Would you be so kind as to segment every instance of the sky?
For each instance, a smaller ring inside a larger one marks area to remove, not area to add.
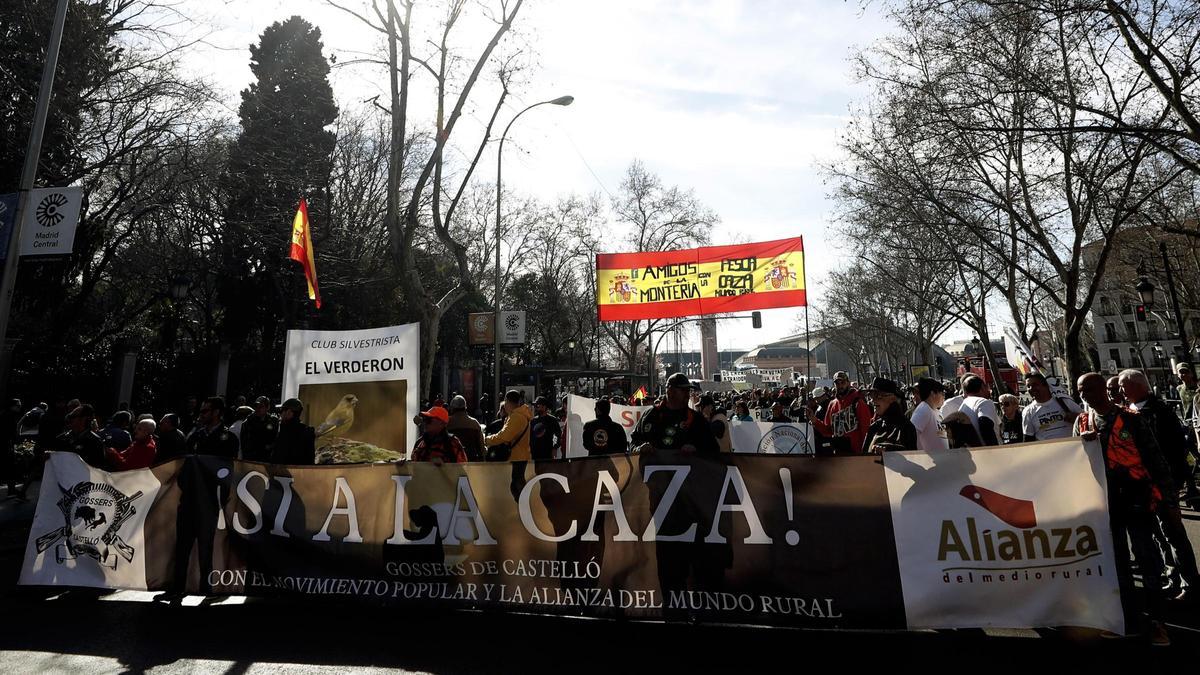
[[[534,49],[521,85],[500,118],[502,124],[527,104],[569,94],[576,98],[570,107],[543,106],[522,117],[510,134],[504,157],[504,187],[550,200],[568,193],[614,195],[630,162],[638,158],[666,184],[689,188],[722,219],[710,234],[713,244],[804,236],[808,287],[814,302],[821,302],[821,278],[852,255],[829,231],[833,210],[819,166],[837,157],[837,140],[853,104],[865,101],[869,88],[853,78],[850,60],[856,50],[883,36],[890,28],[873,6],[839,0],[608,0],[527,0],[518,19],[519,37]],[[326,51],[342,63],[382,48],[382,38],[344,13],[318,0],[187,0],[205,30],[204,43],[189,51],[188,67],[228,93],[228,106],[236,113],[238,91],[251,82],[248,47],[270,23],[297,13],[322,29]],[[745,349],[792,334],[802,325],[803,311],[792,308],[764,311],[764,328],[753,331],[746,321],[725,323],[719,330],[720,349]],[[346,109],[387,90],[383,70],[373,66],[340,65],[330,76],[340,106]],[[463,121],[478,126],[488,107],[483,100]],[[434,13],[440,2],[418,3],[417,12]],[[485,155],[482,171],[494,171],[495,158]],[[629,250],[614,235],[611,250]],[[343,0],[346,6],[360,8],[363,0]],[[684,344],[699,345],[697,331]],[[476,27],[467,26],[463,36],[469,40]]]

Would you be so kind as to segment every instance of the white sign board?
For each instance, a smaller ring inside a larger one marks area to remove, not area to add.
[[[419,323],[384,328],[347,331],[288,331],[282,396],[299,398],[304,405],[303,421],[319,430],[327,424],[325,435],[318,438],[318,447],[329,437],[367,443],[398,452],[408,452],[417,439],[417,430],[412,418],[419,412],[420,380],[420,336]]]
[[[786,379],[790,384],[792,368],[780,369],[768,369],[756,368],[749,371],[759,376],[763,384],[782,384]]]
[[[1076,438],[995,448],[888,452],[882,456],[891,508],[907,623],[910,629],[984,627],[1061,626],[1090,627],[1124,633],[1124,623],[1108,511],[1104,462],[1100,446]]]
[[[526,341],[526,315],[525,311],[501,311],[500,340],[502,345],[523,345]]]
[[[58,255],[71,254],[80,212],[83,194],[80,187],[34,189],[30,192],[23,218],[23,226],[21,234],[21,256]]]
[[[814,440],[810,426],[806,423],[774,423],[753,421],[749,422],[733,420],[729,422],[731,443],[733,451],[739,453],[780,454],[811,454],[815,453]]]
[[[52,452],[46,462],[35,515],[27,545],[19,583],[23,585],[62,585],[147,590],[144,521],[162,486],[152,469],[108,473],[88,466],[76,453]],[[42,508],[53,503],[59,508]]]
[[[584,457],[588,454],[583,444],[583,428],[586,423],[595,419],[594,405],[597,400],[572,394],[568,399],[568,411],[566,457]],[[623,426],[630,443],[633,430],[643,414],[653,406],[632,406],[612,404],[610,410],[610,418]]]

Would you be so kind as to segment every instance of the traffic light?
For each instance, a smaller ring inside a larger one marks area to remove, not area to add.
[[[762,323],[761,312],[757,311],[753,311],[751,316],[752,320],[752,324],[753,328],[758,329],[762,328]]]
[[[1135,308],[1135,313],[1137,321],[1144,322],[1147,320],[1146,309],[1145,305],[1137,305]]]

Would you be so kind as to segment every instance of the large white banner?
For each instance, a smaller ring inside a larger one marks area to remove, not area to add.
[[[1124,623],[1107,509],[1105,472],[1100,447],[1075,438],[999,448],[921,452],[887,452],[883,456],[907,620],[910,628],[1066,626],[1092,627],[1124,633]]]
[[[60,585],[147,590],[146,551],[143,526],[148,512],[158,496],[161,484],[151,469],[110,473],[90,467],[76,454],[55,452],[48,456],[38,498],[38,505],[27,544],[19,583],[25,585]]]
[[[588,456],[583,444],[583,428],[586,423],[595,419],[594,405],[597,400],[572,394],[568,399],[568,409],[566,457],[579,457]],[[627,437],[630,441],[633,430],[642,415],[653,406],[632,406],[611,404],[610,417],[624,427]]]
[[[304,421],[318,430],[318,447],[329,443],[334,439],[369,444],[405,454],[415,442],[417,430],[412,418],[420,411],[420,338],[419,323],[385,328],[347,331],[289,331],[283,383],[283,396],[299,398],[305,406]]]
[[[776,454],[813,454],[815,450],[810,426],[806,423],[776,423],[752,421],[748,422],[734,420],[729,423],[733,451],[741,453]]]
[[[774,424],[767,422],[747,422],[729,421],[732,448],[736,452],[771,454],[812,454],[814,450],[811,429],[808,424]],[[577,457],[588,456],[583,444],[583,428],[586,423],[595,419],[594,407],[595,399],[574,395],[568,398],[567,440],[566,457]],[[633,430],[643,414],[653,406],[632,406],[612,404],[610,414],[611,418],[623,426],[630,442]]]

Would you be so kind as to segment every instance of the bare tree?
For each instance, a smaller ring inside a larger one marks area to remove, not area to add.
[[[511,30],[525,0],[499,0],[492,8],[483,7],[483,14],[491,23],[491,35],[473,56],[463,57],[451,47],[451,38],[474,4],[465,0],[453,0],[447,4],[429,43],[419,41],[414,26],[414,0],[373,0],[364,12],[330,0],[330,4],[352,15],[386,37],[391,148],[386,216],[390,252],[399,276],[402,299],[409,313],[420,320],[422,339],[422,391],[427,394],[437,349],[441,318],[449,308],[478,286],[472,269],[469,245],[453,236],[456,212],[468,189],[496,121],[509,94],[509,83],[517,68],[515,60],[496,51]],[[466,163],[455,171],[446,162],[446,149],[476,88],[491,67],[501,88],[479,139],[467,144]],[[416,133],[409,92],[418,74],[431,78],[435,110],[427,144],[410,144],[410,136]],[[401,173],[407,162],[405,153],[420,146],[425,153],[411,184],[402,184]],[[451,265],[437,267],[443,273],[430,276],[422,247],[438,242],[434,257],[449,257]],[[430,54],[420,52],[428,43],[433,47]]]
[[[666,251],[708,244],[710,231],[719,221],[718,216],[701,202],[692,191],[675,186],[666,187],[658,176],[648,171],[641,162],[635,160],[629,167],[611,206],[615,220],[624,226],[622,234],[633,251]],[[664,320],[605,322],[603,328],[621,362],[632,371],[638,371],[639,359],[649,359],[650,337],[654,331],[670,323]]]
[[[1146,76],[1111,60],[1094,42],[1093,16],[1069,8],[1032,10],[1024,5],[965,0],[937,3],[908,2],[895,11],[902,32],[879,45],[860,60],[863,74],[876,84],[875,119],[859,119],[845,146],[851,160],[834,171],[851,190],[851,199],[874,203],[886,212],[911,212],[909,223],[931,233],[961,259],[979,257],[978,264],[955,266],[959,293],[971,300],[961,308],[986,341],[988,297],[995,291],[1007,302],[1014,321],[1026,333],[1029,302],[1052,302],[1062,316],[1069,368],[1073,376],[1084,369],[1081,340],[1115,232],[1135,221],[1143,205],[1179,177],[1180,169],[1163,173],[1147,170],[1159,150],[1149,139],[1101,132],[1081,122],[1096,101],[1115,107],[1136,105]],[[1094,270],[1083,265],[1081,249],[1093,241],[1102,242]],[[1030,82],[1056,83],[1052,94],[1029,86]],[[853,175],[865,166],[870,173]]]

